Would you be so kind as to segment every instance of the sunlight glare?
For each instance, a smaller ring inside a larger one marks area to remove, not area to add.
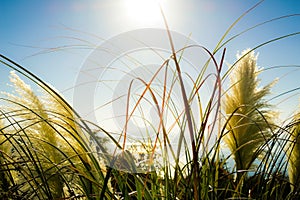
[[[125,3],[127,14],[130,19],[144,24],[149,23],[156,23],[162,20],[162,16],[160,10],[159,4],[161,3],[161,0],[125,0]]]

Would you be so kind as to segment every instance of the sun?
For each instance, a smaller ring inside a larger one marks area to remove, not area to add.
[[[162,20],[162,15],[160,9],[161,0],[124,0],[125,5],[127,14],[130,19],[144,24],[151,23],[156,23]]]

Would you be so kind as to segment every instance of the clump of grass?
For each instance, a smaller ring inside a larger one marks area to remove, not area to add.
[[[242,177],[246,175],[253,163],[264,151],[262,148],[270,139],[272,135],[272,130],[276,117],[276,113],[270,109],[271,105],[267,102],[266,97],[270,92],[271,87],[276,82],[273,82],[259,89],[259,82],[258,75],[260,70],[257,66],[257,56],[255,56],[254,52],[249,49],[244,51],[238,57],[238,61],[234,67],[233,65],[234,70],[230,77],[230,89],[225,93],[226,97],[224,100],[224,109],[228,117],[226,124],[228,132],[224,137],[224,140],[232,153],[235,161],[237,176],[237,182],[242,181]]]
[[[300,170],[299,172],[300,166],[300,141],[299,137],[300,131],[300,126],[299,122],[300,118],[300,114],[298,111],[298,113],[294,115],[293,121],[288,125],[290,125],[290,129],[289,133],[287,137],[286,148],[285,148],[288,160],[288,173],[291,186],[291,187],[294,192],[298,192],[300,189],[299,185],[300,181]]]
[[[6,159],[1,163],[1,167],[6,166],[8,170],[2,170],[5,174],[2,181],[7,198],[17,198],[22,197],[26,198],[51,199],[83,197],[94,198],[99,198],[105,174],[105,167],[96,153],[95,146],[91,145],[90,137],[79,120],[75,118],[74,112],[63,102],[61,97],[55,100],[55,94],[49,90],[44,91],[44,97],[38,97],[32,90],[29,85],[25,84],[14,71],[10,79],[17,95],[3,93],[6,97],[1,99],[4,105],[1,110],[1,121],[2,119],[1,134],[1,155],[5,155]],[[105,195],[111,196],[108,186]]]
[[[14,183],[9,180],[12,180],[12,173],[7,169],[9,169],[10,161],[10,154],[11,146],[8,139],[8,135],[7,135],[3,132],[4,126],[3,121],[0,117],[0,132],[1,130],[0,139],[0,178],[0,194],[6,194]]]

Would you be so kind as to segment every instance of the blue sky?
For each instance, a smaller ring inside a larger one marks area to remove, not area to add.
[[[53,0],[49,1],[31,0],[6,0],[1,2],[0,9],[0,53],[21,64],[63,93],[71,103],[73,88],[79,71],[86,59],[97,45],[119,34],[137,29],[148,28],[165,28],[162,19],[153,17],[153,20],[144,20],[136,15],[129,15],[126,0],[89,0],[85,1],[75,0]],[[211,50],[213,50],[215,46],[228,27],[243,13],[259,1],[223,0],[163,0],[162,4],[171,30],[178,32],[184,35],[191,35],[192,39]],[[226,62],[231,63],[235,60],[236,53],[247,48],[252,48],[271,39],[300,31],[300,15],[272,22],[256,28],[246,33],[227,44]],[[278,17],[291,14],[300,14],[300,0],[266,0],[242,19],[236,25],[229,34],[227,38],[259,23]],[[300,65],[300,34],[270,44],[258,49],[259,55],[258,62],[259,66],[266,68],[277,66]],[[267,83],[277,77],[282,77],[274,88],[273,92],[275,96],[281,93],[300,86],[299,76],[300,72],[297,68],[285,67],[279,69],[269,70],[261,74],[262,84]],[[299,91],[285,95],[273,103],[277,103],[286,100],[278,106],[282,109],[290,111],[297,108],[299,97]],[[0,69],[0,84],[4,85],[7,80],[8,70]],[[289,95],[293,96],[285,100]]]

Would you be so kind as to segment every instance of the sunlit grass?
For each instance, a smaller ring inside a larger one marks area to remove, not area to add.
[[[224,136],[224,140],[234,156],[235,164],[237,175],[237,182],[241,181],[243,175],[247,175],[242,171],[247,172],[251,167],[252,163],[264,153],[264,149],[260,148],[269,141],[272,135],[273,125],[276,119],[276,113],[272,110],[271,106],[265,99],[270,92],[271,87],[273,83],[260,88],[258,76],[259,72],[256,62],[257,62],[257,58],[254,53],[246,50],[242,54],[238,56],[239,62],[234,66],[234,70],[230,77],[230,88],[226,93],[226,97],[224,100],[224,109],[227,115],[228,115],[227,126],[228,133]]]
[[[139,79],[143,86],[139,95],[132,94],[129,87],[127,92],[126,119],[120,138],[114,138],[113,133],[81,118],[58,92],[21,66],[1,55],[1,67],[7,67],[14,70],[9,76],[13,88],[11,93],[2,93],[0,106],[0,199],[213,199],[298,199],[299,193],[299,114],[295,115],[290,123],[282,123],[275,119],[275,109],[265,98],[271,91],[272,83],[260,88],[255,55],[253,51],[266,44],[300,33],[294,33],[273,39],[246,51],[225,72],[223,64],[226,54],[225,44],[244,33],[240,33],[225,41],[226,36],[241,18],[257,6],[257,4],[234,22],[221,39],[214,51],[210,51],[204,47],[197,47],[205,52],[209,58],[206,63],[199,63],[203,68],[195,80],[190,76],[194,87],[190,94],[186,91],[181,70],[181,58],[189,47],[182,47],[181,51],[176,51],[173,45],[172,36],[165,19],[166,31],[169,35],[171,54],[161,65],[150,81]],[[137,111],[144,116],[143,101],[155,106],[159,123],[155,127],[145,116],[141,120],[152,128],[156,137],[140,139],[128,146],[127,126]],[[153,84],[159,72],[166,76],[171,72],[174,77],[172,82],[162,81],[163,89],[158,91]],[[180,111],[171,95],[175,85],[179,86],[181,100],[184,105]],[[201,90],[208,80],[212,82],[212,90],[206,94],[206,101],[203,101]],[[175,146],[171,141],[172,132],[177,126],[179,138]],[[22,80],[29,80],[42,91],[38,93]],[[106,145],[112,145],[116,150],[113,154],[109,153]],[[230,80],[229,86],[225,85],[225,80],[228,76]],[[198,110],[192,110],[191,105],[196,103]],[[205,73],[209,67],[214,67],[209,74]],[[281,19],[281,17],[265,22],[266,23]],[[216,59],[217,53],[221,54],[221,59]],[[99,131],[103,137],[98,136]]]

